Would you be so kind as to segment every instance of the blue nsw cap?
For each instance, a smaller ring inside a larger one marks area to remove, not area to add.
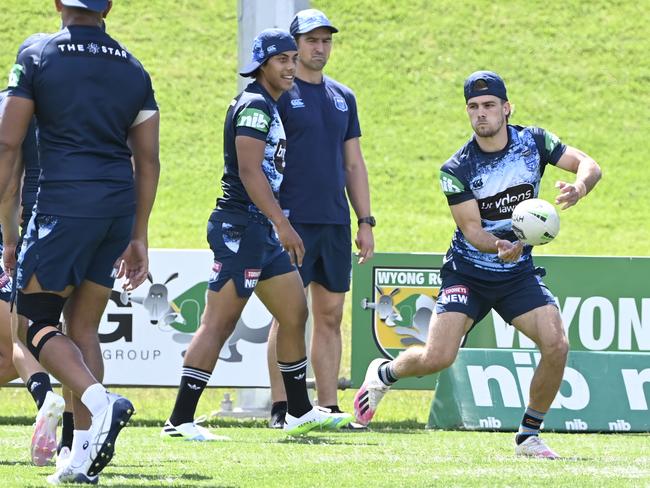
[[[96,12],[102,13],[106,10],[108,6],[109,0],[61,0],[61,2],[64,6],[81,8],[89,10]]]
[[[274,28],[272,29],[266,29],[259,33],[253,42],[252,53],[252,60],[240,71],[240,75],[245,77],[249,76],[271,57],[287,51],[297,51],[297,46],[295,40],[289,32],[279,29]]]
[[[329,29],[334,33],[338,32],[338,29],[334,27],[324,13],[316,9],[305,9],[307,10],[302,10],[296,13],[290,25],[290,31],[291,35],[304,34],[320,27],[324,27]]]
[[[505,83],[501,77],[495,73],[490,71],[476,71],[470,75],[465,81],[464,86],[464,95],[466,102],[471,98],[484,95],[493,95],[505,101],[508,101]],[[479,83],[479,86],[475,86],[478,81],[482,81],[485,83]]]
[[[20,46],[17,52],[18,57],[23,51],[39,41],[44,38],[49,36],[49,34],[43,33],[35,33],[26,38]]]

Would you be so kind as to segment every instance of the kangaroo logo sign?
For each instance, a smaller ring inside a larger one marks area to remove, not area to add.
[[[370,297],[364,297],[361,301],[361,309],[372,311],[373,335],[376,344],[386,357],[393,358],[401,351],[413,345],[421,345],[425,343],[428,332],[429,323],[440,287],[440,269],[378,268],[374,269],[374,295]]]
[[[151,250],[150,255],[150,273],[146,282],[129,294],[122,292],[117,281],[101,322],[99,331],[103,357],[106,366],[105,383],[112,385],[141,385],[176,386],[179,380],[184,354],[199,325],[205,306],[208,278],[215,268],[211,251],[171,250]],[[209,383],[210,386],[264,387],[269,385],[266,361],[266,345],[272,317],[254,293],[242,313],[233,333],[220,351],[218,365]]]

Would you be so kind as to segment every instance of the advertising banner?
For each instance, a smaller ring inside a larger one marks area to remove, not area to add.
[[[149,254],[151,279],[129,294],[121,292],[119,280],[115,284],[112,295],[101,322],[99,331],[105,367],[105,385],[133,385],[178,386],[184,354],[198,326],[204,309],[208,278],[213,270],[213,256],[209,250],[151,250]],[[266,357],[267,339],[272,317],[254,294],[245,308],[233,334],[219,353],[218,364],[208,386],[269,387]]]
[[[535,264],[546,269],[545,283],[555,295],[573,351],[650,352],[650,258],[558,256],[535,256]],[[392,358],[408,347],[425,342],[434,302],[440,288],[440,269],[442,262],[443,254],[376,254],[371,261],[363,265],[353,264],[352,316],[352,382],[354,387],[360,387],[369,361],[377,357]],[[531,341],[508,324],[493,311],[476,326],[467,339],[466,348],[536,349]],[[401,380],[395,387],[407,389],[434,389],[436,377]]]
[[[650,413],[648,407],[650,396],[650,353],[591,352],[575,351],[570,353],[560,390],[544,419],[544,429],[548,431],[577,431],[650,432]],[[451,367],[441,372],[431,408],[428,427],[444,429],[487,430],[517,430],[528,401],[531,379],[541,356],[536,352],[527,350],[463,349]]]

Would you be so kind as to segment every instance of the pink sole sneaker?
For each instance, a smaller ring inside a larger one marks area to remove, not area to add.
[[[364,381],[354,397],[354,411],[357,422],[364,426],[368,425],[376,413],[379,404],[383,397],[388,391],[390,387],[382,382],[379,377],[378,372],[380,366],[389,361],[384,358],[380,358],[372,361],[368,366]]]
[[[33,464],[37,466],[43,466],[48,464],[56,452],[57,445],[56,438],[56,431],[59,420],[65,407],[65,403],[62,397],[52,392],[48,392],[44,402],[37,415],[33,434],[31,442],[31,456]]]

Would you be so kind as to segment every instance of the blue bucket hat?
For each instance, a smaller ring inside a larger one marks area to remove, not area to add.
[[[89,10],[96,12],[103,13],[108,6],[108,0],[61,0],[61,2],[64,6],[81,8]]]
[[[464,86],[464,95],[466,102],[471,98],[484,95],[492,95],[508,102],[506,87],[502,78],[496,73],[489,71],[476,71],[470,75],[465,81]],[[483,81],[485,85],[481,84],[481,87],[475,87],[477,81]]]
[[[297,51],[297,46],[295,40],[289,32],[279,29],[266,29],[259,33],[253,42],[252,53],[252,60],[239,73],[241,76],[248,77],[260,67],[265,62],[271,57],[287,51]]]
[[[320,27],[324,27],[330,29],[332,33],[338,32],[338,29],[334,27],[324,13],[316,9],[305,9],[307,10],[302,10],[296,13],[290,25],[290,32],[293,36],[309,32]]]

